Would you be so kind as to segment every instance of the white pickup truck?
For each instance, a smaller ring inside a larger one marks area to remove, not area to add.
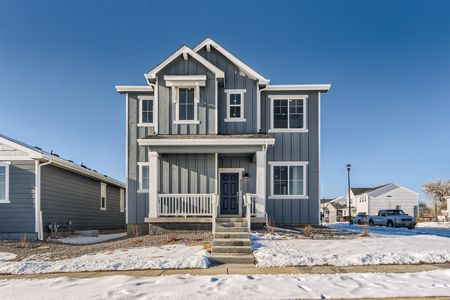
[[[369,226],[376,226],[399,227],[406,227],[409,229],[414,229],[416,225],[416,221],[415,217],[410,216],[404,213],[403,210],[397,209],[390,209],[386,210],[380,210],[376,216],[369,216],[368,219]]]

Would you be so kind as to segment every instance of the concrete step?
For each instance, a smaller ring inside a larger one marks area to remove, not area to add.
[[[252,245],[250,240],[248,239],[242,238],[244,239],[214,239],[213,244],[213,246],[250,246]]]
[[[216,234],[218,232],[248,232],[248,228],[246,227],[216,227],[215,230]]]
[[[216,222],[216,227],[247,227],[247,222]]]
[[[212,250],[212,254],[223,253],[231,254],[234,253],[246,254],[250,254],[252,253],[252,249],[251,246],[213,246]]]
[[[246,222],[246,218],[240,217],[220,217],[216,219],[216,222]]]
[[[248,232],[215,232],[214,235],[214,239],[241,239],[246,238],[244,239],[249,239],[249,235]]]
[[[213,262],[221,263],[234,264],[254,264],[254,256],[251,254],[221,254],[217,253],[219,254],[213,254],[208,258]]]

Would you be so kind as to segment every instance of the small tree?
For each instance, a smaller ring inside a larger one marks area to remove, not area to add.
[[[423,184],[423,189],[426,194],[431,198],[433,202],[434,214],[435,218],[437,215],[437,211],[445,208],[446,206],[446,201],[445,196],[446,196],[450,195],[450,180],[437,180],[439,181],[431,182]]]

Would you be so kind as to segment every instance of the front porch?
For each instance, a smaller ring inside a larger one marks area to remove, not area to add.
[[[147,161],[149,166],[148,215],[144,221],[154,225],[185,223],[206,224],[214,225],[216,219],[220,217],[227,217],[246,218],[248,224],[255,223],[264,223],[266,219],[266,150],[274,141],[266,136],[246,138],[189,138],[184,137],[175,139],[153,138],[139,141],[141,146],[146,146]]]

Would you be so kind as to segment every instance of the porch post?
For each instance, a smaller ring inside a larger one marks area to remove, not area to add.
[[[158,202],[157,194],[158,196],[159,178],[159,166],[158,153],[150,151],[149,154],[149,165],[150,163],[149,172],[150,181],[149,186],[149,217],[154,218],[158,217],[158,205],[157,200]]]
[[[256,206],[256,217],[265,217],[266,208],[266,151],[264,148],[264,150],[256,152]]]

